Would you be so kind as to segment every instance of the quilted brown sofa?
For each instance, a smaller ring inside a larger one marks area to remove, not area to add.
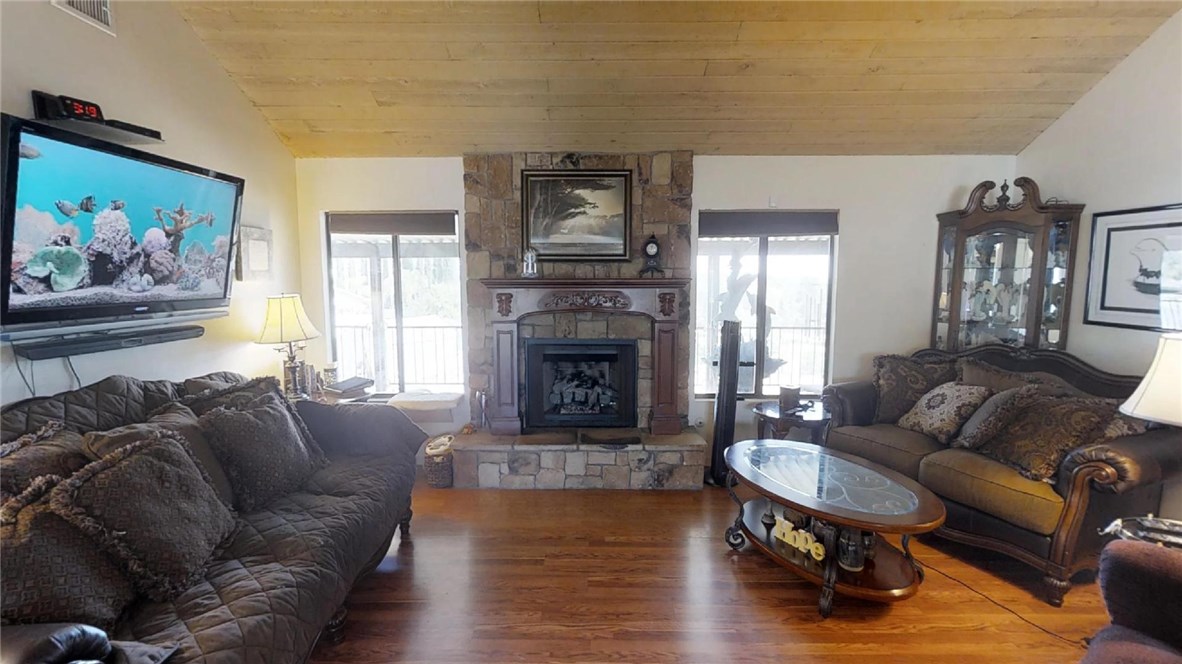
[[[330,461],[300,489],[253,512],[237,514],[242,526],[215,558],[202,580],[172,601],[158,602],[142,598],[129,607],[109,635],[110,639],[179,647],[168,663],[198,662],[271,664],[306,660],[319,638],[338,640],[345,619],[344,600],[356,580],[376,567],[385,554],[399,525],[407,536],[411,514],[410,497],[415,475],[415,455],[425,437],[399,412],[385,406],[363,404],[332,406],[299,402],[297,408]],[[145,421],[149,411],[186,395],[184,383],[113,376],[87,387],[49,397],[27,399],[0,410],[3,443],[56,419],[80,434]],[[107,641],[98,629],[58,624],[4,626],[2,662],[91,660],[103,658]],[[201,377],[220,382],[245,381],[242,376],[224,372]],[[5,566],[4,574],[20,573]]]
[[[947,510],[946,522],[935,534],[954,540],[999,551],[1043,571],[1048,603],[1060,607],[1075,572],[1096,569],[1099,553],[1107,540],[1096,531],[1118,517],[1142,515],[1158,510],[1163,482],[1182,474],[1182,432],[1172,427],[1078,448],[1065,455],[1053,484],[1028,479],[1010,467],[968,449],[950,448],[925,435],[890,424],[873,423],[878,396],[872,381],[856,381],[826,386],[822,397],[832,417],[826,446],[877,462],[919,481],[942,498]],[[911,356],[920,361],[934,361],[971,357],[1007,371],[1051,373],[1090,395],[1108,398],[1128,398],[1141,379],[1104,372],[1065,352],[989,345],[953,354],[934,349],[922,349]]]

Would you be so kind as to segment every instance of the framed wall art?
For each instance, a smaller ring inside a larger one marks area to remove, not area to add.
[[[629,241],[631,230],[631,170],[524,170],[522,174],[522,189],[523,251],[533,248],[539,260],[629,260]]]
[[[1159,206],[1097,213],[1093,217],[1092,236],[1084,323],[1147,330],[1178,329],[1182,322],[1178,320],[1182,303],[1182,203]]]
[[[271,278],[272,246],[272,230],[264,228],[243,225],[239,227],[239,243],[236,255],[236,278],[241,281],[267,280]]]

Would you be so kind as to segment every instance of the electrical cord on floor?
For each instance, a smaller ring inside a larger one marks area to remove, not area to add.
[[[33,368],[32,362],[30,359],[30,373],[33,377],[32,384],[30,381],[25,375],[20,363],[20,358],[14,355],[14,363],[23,382],[31,397],[36,396],[35,381],[35,374]]]
[[[963,581],[934,566],[915,557],[916,562],[920,564],[924,569],[933,571],[955,582],[1035,628],[1061,641],[1080,648],[1087,649],[1087,642],[1083,639],[1077,641],[1070,639],[1037,624],[1005,605],[997,601]]]
[[[67,355],[65,358],[67,364],[77,384],[78,388],[82,388],[82,383],[80,379],[79,375],[74,366],[72,362],[72,357]]]

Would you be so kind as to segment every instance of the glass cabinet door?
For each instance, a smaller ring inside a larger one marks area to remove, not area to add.
[[[955,227],[948,226],[943,228],[940,233],[939,261],[938,259],[936,315],[934,325],[934,347],[951,350],[949,331],[952,307],[953,277],[957,231]]]
[[[1069,312],[1066,311],[1070,260],[1071,226],[1069,221],[1056,221],[1050,226],[1048,239],[1042,310],[1040,314],[1041,323],[1038,344],[1039,348],[1049,348],[1062,349],[1064,345],[1064,332],[1067,322],[1066,318]]]
[[[964,237],[962,291],[960,295],[959,322],[957,333],[957,346],[961,349],[991,343],[1001,343],[1018,346],[1025,343],[1028,321],[1027,307],[1032,274],[1034,234],[1014,229],[988,230]]]

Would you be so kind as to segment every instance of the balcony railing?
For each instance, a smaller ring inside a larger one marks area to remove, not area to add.
[[[780,385],[802,386],[808,392],[819,392],[826,380],[826,328],[822,326],[770,326],[767,331],[766,364],[777,360],[785,362],[763,380],[764,390],[767,394],[777,393]],[[695,392],[699,394],[713,394],[718,387],[718,368],[712,364],[718,357],[718,331],[696,328],[695,333]],[[756,327],[742,327],[741,362],[754,362]],[[751,392],[753,384],[753,367],[741,367],[739,393]]]
[[[419,389],[463,391],[463,333],[460,325],[434,325],[430,326],[406,326],[402,328],[405,367],[401,374],[406,391]],[[373,327],[366,325],[335,325],[336,359],[339,377],[360,376],[375,379],[375,390],[395,392],[400,390],[397,357],[393,344],[397,338],[395,326],[386,326],[384,332],[389,348],[375,349]]]

